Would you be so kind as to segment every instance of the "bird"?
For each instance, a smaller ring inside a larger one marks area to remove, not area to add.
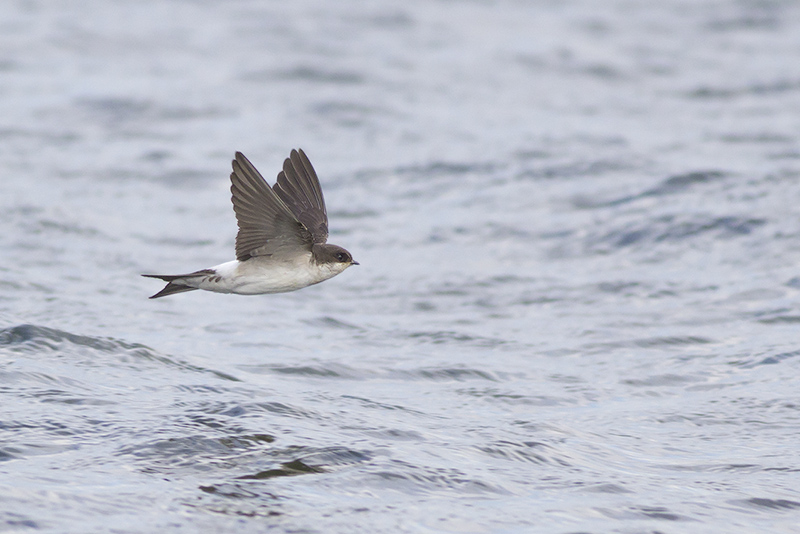
[[[339,274],[352,265],[359,265],[347,250],[339,246],[327,243],[328,233],[328,218],[322,190],[316,172],[303,150],[292,149],[272,188],[248,159],[240,152],[236,152],[232,162],[231,185],[232,202],[238,226],[235,244],[235,260],[186,274],[172,275],[143,274],[144,277],[159,279],[168,283],[163,289],[149,298],[153,299],[195,290],[251,295],[289,292],[322,282]]]

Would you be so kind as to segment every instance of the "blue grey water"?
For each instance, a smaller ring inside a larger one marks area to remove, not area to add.
[[[70,533],[235,532],[336,533],[639,533],[800,532],[800,3],[780,0],[632,0],[339,2],[10,0],[0,16],[0,531]],[[148,301],[161,285],[139,273],[176,273],[232,260],[236,227],[228,189],[231,157],[239,149],[272,181],[290,150],[302,147],[317,167],[327,199],[332,242],[348,248],[362,264],[325,283],[294,293],[248,297],[196,292]]]

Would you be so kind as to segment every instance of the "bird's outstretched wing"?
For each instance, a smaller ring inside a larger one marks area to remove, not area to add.
[[[236,256],[239,261],[244,261],[252,257],[263,256],[286,257],[310,251],[316,238],[295,213],[294,209],[277,195],[246,157],[238,151],[232,163],[231,185],[232,201],[239,229],[236,239]],[[321,191],[314,175],[317,190],[321,201]],[[298,153],[292,151],[293,157]],[[288,166],[288,158],[284,166]],[[324,215],[324,203],[322,209]]]
[[[311,233],[314,243],[326,243],[328,235],[328,219],[322,190],[316,172],[302,149],[291,151],[290,157],[285,160],[282,172],[278,173],[277,182],[273,188],[274,192],[292,212],[298,221]]]

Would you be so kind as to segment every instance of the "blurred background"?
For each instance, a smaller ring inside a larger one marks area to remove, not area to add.
[[[0,530],[11,532],[562,532],[797,532],[800,318],[800,3],[785,0],[539,1],[271,2],[11,0],[0,12],[0,429]],[[188,272],[232,260],[236,227],[229,191],[230,160],[238,149],[272,182],[292,148],[304,148],[320,176],[328,207],[332,243],[346,247],[361,264],[323,284],[294,293],[248,297],[197,292],[148,301],[163,285],[139,274]]]

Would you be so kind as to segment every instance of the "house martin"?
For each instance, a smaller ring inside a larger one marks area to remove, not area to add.
[[[294,291],[332,278],[352,265],[358,265],[349,252],[341,247],[326,243],[328,236],[328,219],[322,191],[316,173],[303,150],[292,150],[277,178],[277,183],[271,188],[262,176],[242,153],[237,152],[232,163],[231,184],[232,202],[239,229],[235,243],[236,260],[186,274],[176,275],[141,275],[169,282],[164,288],[149,298],[158,298],[178,293],[200,289],[213,292],[249,295]]]

